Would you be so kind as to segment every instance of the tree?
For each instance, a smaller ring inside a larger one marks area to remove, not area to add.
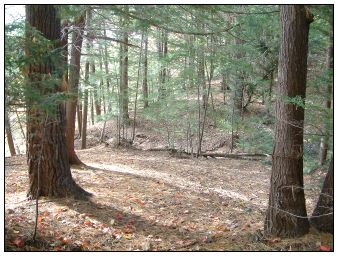
[[[82,164],[81,160],[77,156],[74,149],[75,120],[78,94],[78,90],[80,75],[80,67],[81,51],[82,47],[84,26],[85,20],[84,15],[79,15],[75,20],[73,27],[72,39],[71,54],[69,73],[69,86],[70,100],[66,104],[66,132],[67,146],[68,156],[70,164]]]
[[[287,102],[287,98],[300,98],[304,105],[305,98],[307,65],[308,37],[309,25],[313,19],[313,15],[302,5],[282,5],[280,10],[281,28],[281,37],[279,58],[278,77],[279,84],[277,93],[275,137],[272,159],[272,171],[270,183],[270,190],[268,208],[265,223],[265,233],[282,237],[294,237],[303,235],[309,231],[309,224],[306,211],[303,184],[303,138],[304,116],[304,108],[295,104],[291,104]]]
[[[316,206],[314,210],[310,219],[311,224],[315,226],[318,230],[331,233],[333,234],[334,223],[333,220],[333,156],[330,163],[329,169],[324,182],[323,187]]]
[[[320,165],[324,165],[325,162],[327,157],[327,152],[329,147],[328,143],[329,141],[329,134],[330,128],[327,122],[325,125],[325,135],[322,139],[321,137],[320,150]],[[326,68],[329,72],[331,71],[332,73],[333,65],[333,22],[331,17],[330,24],[330,44],[327,50]],[[328,112],[330,111],[331,107],[332,86],[332,84],[330,80],[327,86],[327,92],[325,106],[326,107]],[[329,117],[326,118],[329,119]]]
[[[53,101],[61,90],[61,80],[63,73],[63,69],[60,51],[61,25],[57,10],[53,5],[26,5],[26,20],[28,25],[26,28],[26,46],[25,51],[28,62],[26,69],[29,89],[34,91],[33,95],[39,94],[38,100],[32,96],[27,98],[27,143],[28,141],[27,157],[29,172],[29,180],[30,184],[28,194],[32,198],[36,198],[40,196],[61,197],[70,195],[81,196],[90,195],[76,184],[72,177],[66,147],[66,142],[64,128],[64,112],[62,106],[62,100],[57,100]],[[45,106],[46,101],[49,105]]]
[[[129,117],[128,106],[129,102],[128,91],[128,31],[126,31],[127,27],[128,19],[127,17],[122,17],[121,20],[121,26],[122,30],[121,35],[121,39],[122,43],[120,45],[120,72],[121,70],[120,77],[120,106],[123,123],[124,124],[128,124],[129,122]],[[124,7],[125,11],[128,12],[128,7]]]
[[[10,151],[11,156],[17,155],[16,154],[13,138],[12,134],[11,125],[8,113],[9,112],[5,111],[5,130],[7,139],[7,143]]]
[[[143,98],[144,108],[147,108],[149,105],[148,94],[149,96],[148,89],[148,34],[146,30],[144,38],[144,54],[143,77],[142,89],[143,93]]]
[[[159,99],[164,99],[166,96],[166,81],[168,74],[167,65],[165,64],[168,52],[168,32],[164,30],[160,29],[158,29],[158,44],[157,42],[159,60],[160,64],[159,77]]]

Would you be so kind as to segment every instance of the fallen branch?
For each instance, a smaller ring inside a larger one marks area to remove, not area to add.
[[[244,153],[233,154],[221,153],[202,153],[201,156],[208,157],[216,158],[217,157],[229,158],[238,159],[247,159],[247,158],[252,160],[255,159],[265,157],[270,157],[270,155],[268,154],[264,154],[256,153],[258,154]]]

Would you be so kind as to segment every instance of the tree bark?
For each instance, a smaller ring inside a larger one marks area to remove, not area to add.
[[[84,94],[83,112],[82,115],[82,123],[81,142],[81,149],[85,149],[86,148],[86,144],[87,126],[88,108],[88,89],[85,89]],[[86,61],[85,66],[85,82],[86,86],[88,84],[89,74],[89,63],[90,62]]]
[[[325,124],[325,136],[321,138],[320,149],[320,157],[319,161],[321,166],[325,163],[329,146],[329,137],[330,127],[328,127],[328,124]],[[330,45],[327,50],[327,54],[326,65],[327,70],[333,70],[333,28],[332,19],[330,23],[331,28],[330,37]],[[332,89],[332,83],[327,84],[327,98],[325,104],[327,111],[330,111],[331,107]],[[329,119],[329,117],[326,118]]]
[[[79,136],[81,139],[82,135],[82,102],[81,100],[79,101],[78,102],[76,109],[77,113],[75,114],[77,115],[78,127]]]
[[[244,97],[243,93],[244,83],[244,71],[240,69],[242,68],[239,66],[237,66],[235,81],[235,87],[233,92],[234,94],[233,99],[234,97],[234,105],[237,111],[239,111],[240,116],[242,117],[243,115],[243,97]],[[239,61],[244,57],[244,53],[243,50],[239,49],[237,49],[235,54],[235,58]],[[235,38],[235,43],[236,45],[240,45],[241,43],[239,39],[237,38]]]
[[[75,121],[76,115],[76,110],[78,99],[78,90],[80,75],[80,66],[81,54],[83,38],[83,34],[85,22],[85,16],[81,15],[75,19],[75,23],[73,26],[72,42],[71,51],[71,55],[69,73],[69,86],[70,100],[66,104],[66,130],[67,148],[69,161],[71,165],[73,164],[78,165],[83,164],[76,154],[74,148]]]
[[[44,110],[34,98],[27,98],[27,141],[28,143],[27,156],[30,184],[28,194],[32,199],[41,196],[60,197],[74,195],[79,197],[88,196],[89,194],[77,185],[72,178],[66,147],[66,143],[64,125],[64,110],[61,103],[54,103],[50,105],[48,109]],[[26,29],[26,47],[25,52],[29,59],[35,58],[27,66],[27,71],[30,88],[36,90],[42,96],[52,96],[56,93],[61,91],[61,83],[63,72],[59,67],[62,62],[61,58],[60,45],[61,31],[60,20],[56,8],[52,5],[26,5],[26,20],[29,25]],[[40,32],[42,36],[49,40],[53,44],[47,49],[41,49],[43,54],[39,55],[30,53],[31,47],[38,43],[40,39],[32,34],[30,27],[33,27]],[[45,83],[53,85],[46,88]],[[52,77],[51,74],[57,74],[57,77]]]
[[[279,84],[277,93],[276,110],[276,122],[274,147],[272,157],[272,171],[270,183],[270,189],[268,209],[265,221],[265,233],[269,235],[274,235],[282,237],[294,237],[301,236],[307,233],[309,229],[309,224],[306,210],[303,183],[303,141],[304,109],[298,106],[286,103],[284,97],[300,97],[305,101],[307,65],[308,39],[309,25],[312,21],[312,14],[302,5],[282,5],[280,10],[281,28],[281,40],[279,58],[278,80]]]
[[[202,108],[204,109],[206,108],[207,96],[206,84],[205,69],[205,58],[204,49],[202,48],[199,49],[198,58],[198,82],[201,86],[202,94]]]
[[[107,89],[108,95],[107,93],[108,105],[108,112],[111,113],[112,111],[112,103],[111,98],[112,92],[111,94],[110,89],[113,93],[114,89],[114,86],[111,90],[110,87],[110,83],[109,70],[108,55],[108,51],[106,43],[104,45],[104,62],[106,77],[106,83]],[[104,29],[104,36],[106,36],[106,33],[105,22],[103,23]]]
[[[121,59],[120,63],[121,67],[120,89],[121,105],[120,103],[123,124],[124,124],[128,125],[130,120],[129,119],[129,112],[128,107],[129,103],[128,90],[128,32],[126,31],[127,27],[127,22],[128,22],[126,17],[125,16],[121,22],[121,26],[123,30],[122,33],[122,40],[124,43],[120,45],[121,55]]]
[[[143,90],[143,98],[144,108],[146,108],[149,106],[148,95],[148,74],[148,36],[147,32],[145,32],[144,45],[144,59],[143,82],[142,86]]]
[[[164,99],[166,95],[166,84],[165,86],[167,75],[167,71],[166,64],[162,63],[166,60],[168,49],[167,42],[168,44],[168,32],[163,30],[159,29],[158,35],[159,34],[158,48],[158,52],[160,64],[159,81],[159,100]]]
[[[17,155],[16,154],[13,138],[11,129],[11,125],[8,113],[9,112],[5,111],[5,129],[7,140],[7,144],[8,144],[11,156]]]
[[[320,195],[315,209],[312,214],[310,221],[312,225],[313,225],[319,230],[325,232],[333,233],[334,224],[333,219],[333,157],[330,163],[329,169],[324,182],[322,190]]]

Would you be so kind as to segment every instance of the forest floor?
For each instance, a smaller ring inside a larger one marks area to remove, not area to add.
[[[73,251],[128,251],[132,250],[155,251],[319,251],[322,245],[333,247],[333,238],[331,234],[320,233],[312,228],[309,234],[297,239],[281,239],[277,237],[264,237],[262,233],[267,205],[271,171],[271,160],[265,159],[259,161],[223,158],[191,158],[186,155],[174,154],[168,151],[168,127],[166,122],[162,120],[151,121],[140,114],[136,122],[136,135],[133,145],[116,146],[116,125],[112,120],[106,123],[104,143],[100,143],[103,121],[88,126],[87,149],[81,150],[79,138],[75,140],[76,153],[86,166],[82,167],[72,167],[72,176],[78,184],[93,195],[89,201],[82,201],[71,198],[58,199],[40,198],[37,232],[37,242],[31,243],[35,222],[35,201],[27,200],[26,193],[28,186],[28,169],[24,155],[5,158],[5,249],[10,251],[14,250]],[[230,153],[231,135],[217,128],[212,119],[207,119],[205,132],[202,145],[202,152]],[[311,214],[318,198],[326,172],[325,167],[304,176],[304,180],[307,212]],[[184,134],[176,135],[175,126],[171,132],[173,146],[179,150],[186,150],[187,143]],[[262,113],[262,104],[252,104],[253,111]],[[222,97],[214,95],[215,103],[222,104]],[[188,114],[181,112],[180,119],[186,121]],[[132,128],[124,133],[130,141]],[[242,153],[239,148],[234,148],[233,153]],[[272,131],[272,125],[261,128]],[[193,147],[196,151],[196,134]],[[154,108],[154,113],[160,112]]]
[[[70,198],[60,199],[40,198],[39,205],[37,243],[30,242],[34,230],[35,216],[35,201],[27,200],[26,193],[28,186],[28,175],[25,155],[5,158],[5,250],[54,250],[58,251],[69,250],[125,251],[133,250],[180,251],[236,251],[240,250],[251,251],[318,251],[321,245],[333,246],[333,235],[320,233],[313,229],[305,236],[295,239],[280,239],[276,237],[263,237],[261,232],[264,227],[265,210],[267,206],[270,172],[270,168],[259,161],[205,158],[181,159],[162,151],[147,151],[130,148],[113,148],[102,144],[89,149],[76,151],[78,155],[88,167],[72,168],[72,174],[77,183],[94,195],[89,201],[81,201]],[[305,175],[306,200],[308,213],[312,212],[320,191],[320,184],[326,172],[318,171],[310,175]]]

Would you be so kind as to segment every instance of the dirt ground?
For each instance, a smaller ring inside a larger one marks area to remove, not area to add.
[[[132,250],[153,251],[280,251],[318,251],[322,245],[333,247],[332,235],[321,233],[313,229],[306,236],[296,239],[281,239],[274,237],[263,237],[261,232],[264,227],[265,210],[267,206],[270,172],[270,168],[259,161],[205,158],[182,159],[171,156],[168,152],[135,150],[131,148],[113,148],[109,146],[100,145],[86,150],[77,150],[77,154],[88,167],[72,168],[72,174],[77,183],[94,195],[89,201],[81,201],[70,198],[62,199],[53,199],[41,198],[39,202],[39,211],[37,241],[33,243],[31,239],[34,231],[35,215],[35,201],[26,200],[26,193],[28,185],[28,175],[25,155],[5,158],[5,249],[32,251],[40,250],[67,251],[128,251]],[[305,186],[307,209],[309,215],[312,211],[320,191],[320,184],[323,179],[323,173],[317,172],[311,175],[305,175]]]

